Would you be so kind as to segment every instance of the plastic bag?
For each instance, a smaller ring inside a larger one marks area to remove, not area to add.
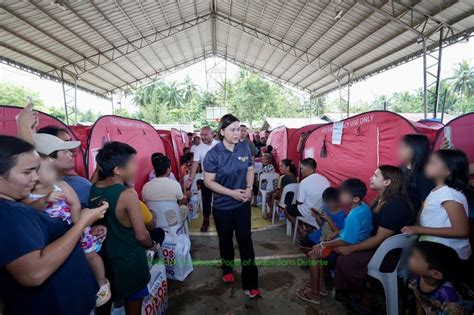
[[[175,235],[166,233],[165,239],[158,253],[166,268],[166,272],[168,279],[171,279],[180,281],[184,281],[187,276],[193,271],[192,259],[190,253],[191,243],[188,234],[181,234]]]

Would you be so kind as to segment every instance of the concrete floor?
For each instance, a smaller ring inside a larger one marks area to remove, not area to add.
[[[242,293],[240,281],[240,267],[235,268],[236,281],[232,284],[223,284],[221,268],[216,266],[197,266],[184,282],[169,281],[169,314],[308,314],[343,314],[347,313],[342,305],[330,297],[324,298],[321,304],[317,307],[302,302],[295,295],[297,290],[303,287],[309,280],[308,271],[301,270],[299,266],[283,266],[259,266],[259,280],[263,298],[256,300],[250,300]],[[293,246],[291,238],[285,235],[285,226],[280,226],[262,231],[253,231],[254,246],[257,260],[264,261],[281,258],[281,261],[296,261],[303,258],[297,246]],[[217,236],[213,235],[191,235],[192,248],[191,253],[194,260],[199,259],[204,260],[219,259],[218,242]],[[235,254],[238,259],[238,249],[235,245]]]

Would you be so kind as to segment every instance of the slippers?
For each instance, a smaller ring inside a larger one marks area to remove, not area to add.
[[[329,291],[325,290],[327,291],[324,291],[320,290],[319,293],[322,297],[327,297],[329,295]],[[307,283],[305,287],[307,289],[312,290],[311,284]]]
[[[322,301],[313,299],[307,295],[311,291],[306,288],[304,288],[299,290],[298,290],[296,294],[299,299],[312,304],[315,305],[320,305],[321,302]]]

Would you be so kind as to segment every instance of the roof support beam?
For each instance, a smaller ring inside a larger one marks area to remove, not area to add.
[[[369,72],[363,75],[351,77],[351,84],[353,84],[367,79],[368,78],[393,68],[420,57],[423,53],[423,49],[421,49],[409,55],[399,59],[389,64]],[[463,40],[466,40],[471,37],[474,33],[474,26],[462,32],[457,34],[456,34],[445,39],[443,43],[443,48],[451,45]],[[315,97],[319,97],[332,92],[338,89],[337,86],[333,88],[327,88],[333,83],[331,82],[322,86],[318,90],[322,92],[314,92]],[[427,52],[431,52],[439,48],[439,43],[434,43],[427,47]],[[383,56],[383,58],[387,57],[401,49],[402,49],[410,45],[404,45],[402,48],[396,49],[389,53]],[[355,69],[354,74],[356,74],[358,70],[362,69],[369,64],[365,64],[357,69]],[[343,83],[342,86],[346,85],[348,83]]]
[[[227,60],[232,63],[241,67],[247,70],[258,74],[264,77],[266,77],[270,79],[274,82],[280,85],[287,85],[302,91],[309,93],[310,91],[300,86],[294,84],[290,82],[280,79],[261,68],[255,67],[250,64],[245,62],[244,60],[240,60],[236,58],[230,56],[226,56],[219,52],[216,55],[216,56]]]
[[[84,57],[82,53],[70,46],[66,44],[62,41],[40,28],[28,21],[23,18],[9,9],[2,7],[3,10],[8,13],[15,18],[25,24],[29,27],[39,32],[43,35],[49,38],[68,50],[73,52],[78,55]],[[71,75],[71,79],[77,77],[81,67],[77,68],[72,66],[67,72],[69,76],[71,72],[76,73],[73,75]],[[61,26],[65,27],[64,26],[45,12],[38,7],[36,7],[38,10],[50,18]],[[63,66],[54,66],[51,71],[51,75],[59,69]],[[105,89],[101,87],[94,84],[94,86],[100,89]],[[77,36],[76,33],[69,30],[73,35]],[[79,39],[83,41],[82,37],[78,37]],[[31,4],[36,6],[33,2]],[[87,42],[83,42],[87,44]]]
[[[257,20],[257,25],[256,23],[255,29],[259,29],[260,25],[260,22],[266,8],[268,2],[266,1],[264,1],[264,4],[262,9],[260,12],[259,16]],[[243,60],[246,60],[247,58],[248,53],[250,49],[253,45],[254,36],[253,38],[252,36],[250,42],[247,46],[246,52],[245,52]],[[255,58],[254,62],[254,64],[256,60]],[[269,35],[271,33],[270,31]]]
[[[318,58],[312,54],[288,43],[283,42],[269,34],[265,34],[256,29],[252,28],[234,20],[234,18],[222,16],[218,13],[217,20],[223,23],[239,30],[254,38],[258,39],[271,46],[275,47],[284,52],[292,55],[306,63],[337,77],[340,75],[349,73],[350,71],[323,58]],[[311,64],[309,60],[315,58]]]
[[[436,42],[436,40],[429,38],[442,28],[446,29],[446,33],[450,33],[454,36],[454,30],[449,24],[442,22],[430,15],[424,13],[410,5],[406,5],[396,0],[392,0],[392,6],[387,10],[378,7],[366,0],[358,0],[359,3],[385,16],[403,28],[411,32],[415,33],[418,37]],[[405,14],[401,16],[397,16],[396,9],[396,5],[400,6],[406,10],[410,16],[410,23],[408,24],[401,19]],[[422,21],[419,23],[414,22],[414,15],[423,16]]]
[[[284,2],[281,7],[278,14],[274,20],[272,24],[272,26],[269,32],[269,34],[272,34],[273,30],[283,11],[287,3],[287,0],[284,0]],[[259,50],[253,63],[252,66],[254,66],[260,55],[263,49],[264,45],[262,45]]]
[[[151,45],[164,39],[186,30],[204,22],[209,20],[211,15],[207,13],[207,15],[202,16],[154,33],[128,42],[120,45],[115,46],[110,49],[102,51],[71,63],[64,67],[73,67],[79,65],[83,66],[85,70],[82,74],[86,73],[112,62],[115,62],[121,59],[126,55]],[[91,62],[94,66],[89,66]]]
[[[309,0],[306,0],[304,6],[302,6],[302,7],[295,18],[294,18],[292,23],[289,28],[285,31],[285,33],[280,39],[280,41],[284,41],[285,40],[288,33],[299,19],[301,14],[306,8],[306,7],[309,2]],[[275,47],[272,53],[263,66],[263,68],[265,68],[268,62],[273,59],[273,56],[274,54],[278,49]],[[281,62],[282,60],[286,55],[284,55],[283,58],[278,61],[270,72],[272,74],[273,74],[275,70]]]
[[[393,54],[410,46],[413,45],[413,42],[410,42],[401,46],[400,46],[388,53],[385,53],[375,60],[371,60],[370,63],[374,63]],[[461,16],[455,21],[451,21],[451,24],[455,24],[457,21],[461,20],[465,17],[472,15],[473,11],[471,10],[470,12],[466,12],[463,16]],[[386,40],[387,43],[395,39],[400,36],[406,32],[406,30],[403,30],[390,38]],[[408,13],[410,8],[406,9],[400,13],[395,17],[398,19],[400,19]],[[314,85],[325,78],[322,78],[305,86],[309,89]],[[353,57],[350,61],[346,62],[344,66],[346,67],[358,59]],[[376,50],[380,48],[379,44],[365,54],[370,54]],[[444,4],[442,10],[448,9],[451,5],[457,1],[448,4]],[[356,69],[354,69],[354,73],[357,73],[357,71],[367,66],[369,63],[361,66]],[[444,40],[449,40],[448,38],[451,33],[445,32],[444,35]],[[423,20],[418,22],[419,25],[426,23]],[[380,29],[382,29],[391,22],[384,24]],[[435,42],[435,47],[437,46],[437,42]],[[442,11],[438,13],[442,15]],[[366,78],[369,76],[363,76]],[[376,70],[379,72],[381,70]]]
[[[316,44],[316,43],[336,26],[340,20],[344,19],[344,18],[348,12],[346,12],[342,17],[341,19],[335,21],[335,23],[320,36],[308,49],[305,49],[304,53],[306,53],[310,51]],[[315,25],[317,21],[319,21],[320,16],[330,7],[331,3],[331,1],[329,1],[327,5],[324,8],[317,16],[313,21],[311,25],[306,29],[300,38],[300,39],[304,37],[311,28]],[[279,76],[283,76],[290,69],[295,65],[299,58],[298,58],[285,69]],[[288,80],[291,80],[300,72],[295,72],[295,74]],[[311,63],[315,61],[319,56],[315,56],[312,61]],[[348,11],[352,9],[355,5],[355,3],[354,3]],[[297,41],[294,45],[296,46],[298,42]]]
[[[140,37],[143,37],[142,33],[139,31],[135,24],[117,1],[115,1],[116,4],[119,9],[129,22],[132,27],[133,27]],[[121,36],[125,41],[129,41],[128,40],[118,28],[112,23],[110,23],[110,21],[96,6],[96,8],[99,12],[112,26]],[[154,71],[159,71],[145,58],[144,58],[140,51],[137,51],[138,54],[143,61]],[[161,60],[156,54],[154,50],[149,46],[148,47],[157,60]],[[141,4],[138,0],[138,3],[140,7],[144,13],[149,22],[150,23],[148,16],[143,10],[143,8]]]
[[[111,90],[107,91],[107,95],[113,93],[117,90],[132,89],[136,89],[143,79],[144,80],[149,79],[150,81],[148,83],[152,82],[169,74],[174,72],[185,68],[192,65],[205,59],[213,56],[213,52],[209,52],[205,54],[185,61],[169,67],[163,69],[156,73],[140,78],[135,81],[119,86]]]

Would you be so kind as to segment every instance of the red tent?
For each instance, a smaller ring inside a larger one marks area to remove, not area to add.
[[[304,132],[308,133],[308,134],[315,130],[318,127],[322,125],[320,124],[311,124],[313,125],[308,125],[295,130],[292,134],[288,141],[287,154],[287,158],[291,159],[294,163],[297,169],[298,169],[300,160],[301,160],[302,154],[304,152],[298,152],[297,149],[298,143],[301,136]]]
[[[415,124],[419,130],[419,132],[427,136],[429,140],[432,147],[434,146],[435,139],[438,132],[438,130],[442,129],[444,126],[441,122],[430,120],[426,119],[428,120],[421,120],[415,123]]]
[[[19,113],[23,109],[19,107],[9,106],[5,106],[1,105],[0,108],[0,134],[8,135],[17,136],[17,127],[15,118]],[[37,129],[50,125],[58,126],[67,130],[72,139],[79,140],[75,133],[69,127],[59,120],[54,117],[42,112],[38,111],[39,115],[39,125]],[[77,152],[75,159],[75,170],[78,175],[85,177],[87,177],[87,170],[85,166],[85,151],[81,147]]]
[[[466,153],[471,163],[474,163],[474,113],[469,113],[458,117],[452,120],[444,126],[446,127],[450,126],[452,131],[452,141],[454,147],[463,151]],[[444,138],[444,130],[440,129],[437,134],[434,146],[435,149],[439,149],[441,145]]]
[[[69,128],[73,130],[77,137],[80,142],[81,140],[82,147],[85,153],[86,151],[87,153],[88,145],[89,135],[91,128],[90,126],[69,126]]]
[[[266,143],[268,147],[270,144],[273,148],[272,155],[273,153],[273,165],[278,166],[281,160],[288,158],[288,142],[293,134],[298,129],[292,129],[281,126],[273,129],[268,138]]]
[[[171,128],[170,133],[173,146],[174,150],[175,158],[178,164],[179,162],[180,164],[180,160],[183,154],[183,151],[185,147],[186,147],[190,148],[191,146],[186,132],[182,130],[174,129],[176,128]]]
[[[359,178],[369,185],[369,179],[378,165],[387,164],[398,165],[397,152],[398,143],[403,135],[417,132],[427,127],[409,121],[396,113],[384,111],[371,111],[340,121],[343,123],[342,140],[340,145],[332,144],[332,134],[334,123],[323,125],[315,129],[308,137],[304,147],[303,158],[310,157],[315,159],[318,164],[318,172],[327,177],[332,185],[336,186],[346,179],[353,177]],[[369,190],[367,200],[372,200],[375,193]]]
[[[103,116],[97,120],[91,128],[89,135],[89,148],[87,156],[89,174],[92,174],[96,167],[95,157],[98,151],[102,148],[103,144],[109,141],[118,141],[129,144],[136,149],[138,153],[136,157],[138,165],[137,174],[135,181],[135,189],[140,193],[143,186],[148,180],[149,173],[152,171],[151,156],[153,153],[158,152],[165,154],[165,148],[161,138],[153,127],[148,123],[138,120],[109,115],[110,116]]]
[[[171,137],[171,132],[167,130],[157,130],[157,131],[161,138],[163,142],[165,148],[166,156],[170,159],[171,163],[171,169],[173,173],[178,180],[179,176],[179,165],[175,155]]]

